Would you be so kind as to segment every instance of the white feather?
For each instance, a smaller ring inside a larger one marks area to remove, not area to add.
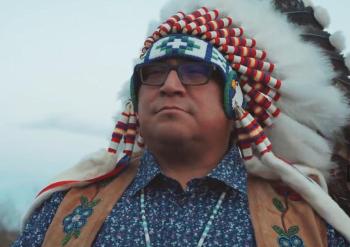
[[[330,20],[330,16],[326,8],[319,6],[315,6],[317,7],[313,7],[314,11],[314,15],[317,21],[325,28],[327,28],[329,25],[331,21]]]
[[[345,57],[345,64],[347,67],[349,71],[350,69],[350,53],[348,53]]]
[[[305,125],[315,129],[330,139],[335,132],[339,130],[341,126],[345,125],[350,115],[350,111],[342,92],[332,86],[332,79],[336,77],[329,59],[317,45],[305,42],[300,37],[302,30],[298,27],[290,23],[285,15],[274,9],[269,1],[263,1],[253,0],[249,1],[239,0],[226,1],[222,0],[213,1],[207,0],[197,3],[197,1],[178,0],[177,2],[169,1],[164,7],[161,12],[162,20],[166,19],[178,10],[182,10],[186,13],[190,13],[201,6],[207,6],[210,8],[224,9],[227,14],[233,18],[235,24],[241,24],[244,29],[246,36],[256,38],[258,47],[259,48],[266,50],[270,61],[276,64],[277,68],[273,75],[277,78],[282,79],[283,84],[281,89],[282,99],[277,105],[292,118]]]
[[[305,6],[307,7],[311,6],[312,8],[314,5],[312,1],[313,0],[303,0]]]
[[[275,121],[272,127],[265,130],[265,133],[268,137],[273,145],[273,152],[278,156],[288,160],[292,163],[304,164],[317,169],[323,172],[324,176],[328,177],[328,171],[335,166],[331,163],[332,144],[320,136],[314,131],[307,127],[299,123],[286,115],[282,113]]]
[[[345,50],[346,46],[345,36],[344,36],[343,32],[339,31],[337,31],[331,35],[329,39],[331,44],[337,49],[337,51],[341,52],[341,51]]]
[[[349,109],[347,106],[347,100],[341,91],[330,85],[321,86],[313,85],[309,85],[305,79],[300,76],[301,81],[305,82],[305,85],[299,85],[299,89],[296,85],[288,84],[290,80],[285,80],[284,94],[291,97],[282,97],[280,101],[277,104],[283,111],[285,113],[299,122],[321,133],[326,137],[330,139],[334,138],[334,135],[347,123],[349,114]],[[315,75],[316,79],[319,76]],[[300,73],[304,72],[302,69]],[[297,91],[304,91],[298,93]],[[311,94],[316,91],[317,93]]]

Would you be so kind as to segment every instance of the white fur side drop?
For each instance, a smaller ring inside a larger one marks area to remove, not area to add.
[[[337,31],[336,32],[332,34],[329,38],[330,42],[337,50],[337,51],[341,52],[341,51],[345,50],[346,46],[345,37],[342,31]]]
[[[348,53],[345,58],[345,64],[347,67],[349,71],[350,69],[350,53]]]
[[[320,6],[315,6],[317,7],[313,7],[314,11],[314,15],[317,21],[325,28],[327,28],[329,26],[330,22],[330,16],[327,10],[324,8]]]

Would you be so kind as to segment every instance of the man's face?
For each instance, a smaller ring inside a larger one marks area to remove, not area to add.
[[[179,144],[191,141],[205,141],[211,138],[219,138],[230,134],[232,126],[232,122],[226,116],[223,109],[223,97],[222,86],[223,82],[218,79],[210,78],[207,84],[194,86],[182,84],[176,71],[171,70],[163,85],[159,86],[141,85],[138,94],[138,114],[140,126],[140,132],[144,139],[146,145],[155,138],[162,143]],[[171,65],[177,65],[186,62],[185,59],[166,59],[164,62]]]

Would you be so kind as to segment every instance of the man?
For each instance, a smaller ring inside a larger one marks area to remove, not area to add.
[[[13,246],[156,246],[350,246],[350,219],[326,193],[327,187],[321,171],[329,170],[331,135],[345,123],[331,116],[349,113],[339,90],[326,83],[317,85],[318,93],[322,95],[325,89],[331,97],[324,99],[313,93],[305,92],[296,84],[301,79],[317,77],[317,83],[334,75],[328,62],[314,65],[308,63],[319,56],[318,50],[295,38],[300,32],[294,30],[263,51],[254,39],[243,36],[243,29],[236,23],[232,23],[235,18],[244,20],[250,11],[261,10],[273,24],[282,22],[282,28],[293,28],[268,2],[237,2],[206,3],[209,7],[184,6],[187,14],[179,12],[169,18],[147,39],[140,59],[135,67],[131,82],[131,102],[127,103],[122,119],[116,125],[109,152],[81,163],[74,169],[81,174],[64,174],[63,178],[45,188],[40,194],[22,234]],[[286,57],[283,50],[275,48],[280,44],[288,43],[302,50],[302,54]],[[212,7],[223,5],[237,8],[234,16],[220,16],[220,12]],[[246,22],[247,30],[262,30],[264,20],[256,17],[261,24]],[[144,147],[141,158],[133,144],[141,137],[139,147]],[[301,77],[293,71],[283,71],[291,64],[301,71]],[[120,150],[126,155],[115,166]],[[305,106],[296,111],[292,104],[299,105],[301,100]],[[332,104],[337,110],[336,115],[327,107]],[[331,71],[331,75],[323,75],[321,70]],[[123,138],[125,142],[124,150],[119,144]],[[315,89],[313,79],[307,82]],[[273,59],[265,59],[271,51]],[[276,70],[272,60],[278,62]],[[259,33],[260,41],[266,39]],[[308,71],[302,69],[306,62]],[[320,102],[328,106],[320,108]],[[319,122],[325,118],[330,122]],[[283,82],[276,77],[283,77]]]

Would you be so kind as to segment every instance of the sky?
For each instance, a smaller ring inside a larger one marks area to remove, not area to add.
[[[132,71],[133,59],[138,56],[140,47],[146,35],[146,30],[151,19],[158,19],[160,6],[167,0],[154,0],[142,1],[136,0],[120,1],[104,0],[100,1],[82,0],[69,0],[54,1],[34,0],[0,1],[0,170],[0,210],[6,211],[13,226],[18,226],[19,218],[25,211],[37,192],[57,173],[72,166],[84,156],[108,145],[116,114],[121,110],[122,103],[118,95],[123,83],[127,83]],[[349,20],[346,10],[350,9],[350,2],[346,0],[336,0],[336,7],[331,0],[314,0],[314,4],[327,7],[332,20],[329,32],[342,30],[348,39],[346,53],[350,51],[350,29],[346,24]]]

